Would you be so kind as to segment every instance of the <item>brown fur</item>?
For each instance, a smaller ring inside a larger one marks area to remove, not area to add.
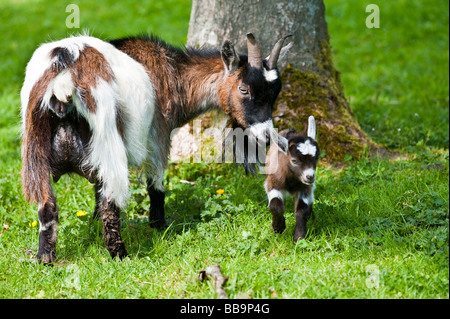
[[[81,89],[83,99],[89,111],[95,114],[96,104],[91,92],[91,88],[96,88],[98,78],[100,78],[108,82],[112,79],[113,75],[110,67],[108,63],[100,52],[94,48],[87,46],[80,52],[80,56],[75,62],[72,68],[71,67],[72,78],[76,87]]]
[[[170,130],[182,126],[208,109],[206,105],[202,107],[202,102],[218,93],[213,100],[219,100],[219,106],[226,114],[238,117],[240,125],[247,127],[242,111],[229,109],[230,97],[234,105],[240,104],[237,87],[239,71],[227,76],[225,72],[223,62],[219,53],[207,57],[199,56],[188,56],[184,53],[170,50],[156,42],[139,39],[128,39],[117,47],[139,62],[144,66],[157,94],[158,103]],[[229,96],[230,90],[236,93]],[[214,105],[208,105],[210,109]]]
[[[22,156],[23,160],[21,173],[22,181],[22,187],[26,201],[35,202],[47,202],[51,192],[50,178],[51,174],[50,162],[51,146],[51,132],[50,121],[51,113],[48,109],[44,111],[40,109],[42,98],[49,83],[58,73],[50,68],[46,70],[40,79],[34,85],[29,98],[22,145]]]
[[[288,152],[285,154],[279,151],[277,144],[272,144],[267,153],[266,160],[266,171],[268,174],[266,181],[267,189],[271,189],[286,190],[286,179],[295,177],[293,173],[289,168],[290,166],[291,154]],[[284,130],[279,133],[282,137],[287,137],[288,130]],[[291,144],[288,145],[291,146]]]
[[[245,113],[241,102],[243,98],[238,91],[238,87],[240,83],[238,71],[234,73],[228,76],[219,89],[219,101],[220,105],[224,112],[232,117],[239,125],[243,127],[247,127],[245,117]]]

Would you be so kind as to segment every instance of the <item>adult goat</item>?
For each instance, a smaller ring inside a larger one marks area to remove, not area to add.
[[[76,36],[41,45],[34,53],[26,68],[26,75],[21,95],[23,127],[22,156],[22,186],[26,200],[37,203],[40,226],[38,260],[46,264],[56,259],[58,210],[50,179],[56,182],[63,174],[75,172],[95,184],[96,202],[95,210],[102,220],[105,245],[111,256],[123,258],[127,253],[120,234],[120,209],[125,208],[129,195],[128,166],[141,168],[147,177],[147,186],[151,203],[149,221],[153,227],[165,228],[163,173],[167,166],[171,131],[210,109],[220,109],[230,116],[234,126],[247,129],[259,139],[265,141],[269,130],[273,130],[271,115],[272,108],[282,86],[277,67],[277,60],[289,50],[292,44],[282,47],[284,38],[277,42],[268,58],[262,59],[259,47],[251,32],[247,36],[248,55],[238,55],[230,41],[225,41],[220,50],[187,49],[183,50],[173,47],[154,37],[133,37],[106,42],[90,36]]]

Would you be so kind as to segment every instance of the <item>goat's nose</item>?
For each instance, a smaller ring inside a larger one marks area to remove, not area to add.
[[[313,175],[306,175],[306,178],[309,183],[313,183],[315,179],[315,176]]]

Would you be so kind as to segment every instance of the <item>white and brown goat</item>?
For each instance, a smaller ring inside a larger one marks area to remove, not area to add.
[[[286,227],[284,215],[285,208],[284,203],[283,193],[287,192],[295,196],[295,212],[296,224],[294,232],[294,243],[306,236],[306,224],[308,219],[312,214],[312,209],[314,200],[315,178],[316,167],[319,157],[319,150],[318,145],[315,139],[316,133],[316,129],[314,117],[310,116],[308,120],[308,127],[307,136],[301,134],[293,129],[282,130],[279,135],[287,139],[288,149],[286,153],[281,152],[277,147],[273,145],[269,148],[266,159],[266,164],[267,176],[264,186],[268,197],[269,207],[272,214],[272,223],[271,228],[278,233],[282,233]]]
[[[248,55],[237,54],[231,42],[226,40],[220,50],[180,49],[171,46],[158,39],[146,36],[120,39],[107,42],[88,36],[76,36],[41,45],[34,53],[27,66],[25,79],[21,92],[22,138],[22,186],[26,200],[37,203],[40,226],[38,260],[44,263],[55,261],[58,215],[56,200],[50,181],[56,182],[63,174],[76,172],[95,184],[96,203],[95,212],[102,219],[105,244],[111,256],[123,258],[127,253],[120,234],[119,210],[125,208],[129,197],[129,166],[141,169],[147,178],[147,187],[151,202],[149,220],[152,227],[165,228],[163,173],[167,166],[171,131],[210,109],[223,110],[231,119],[234,126],[247,129],[261,140],[266,140],[267,130],[273,130],[272,108],[281,88],[281,82],[277,68],[277,60],[285,54],[293,44],[282,47],[284,38],[277,42],[268,58],[262,60],[260,48],[251,32],[247,35]]]

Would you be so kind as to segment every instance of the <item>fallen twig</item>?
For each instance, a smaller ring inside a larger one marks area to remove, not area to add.
[[[207,278],[205,277],[209,277],[213,280],[213,284],[216,291],[220,299],[227,299],[227,296],[225,291],[223,288],[227,281],[229,277],[227,276],[223,276],[220,270],[220,267],[217,263],[216,265],[210,266],[206,268],[206,269],[199,272],[199,281],[203,281]]]

